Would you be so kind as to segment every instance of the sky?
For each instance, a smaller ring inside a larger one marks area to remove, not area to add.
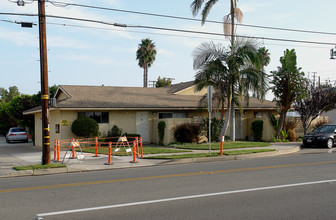
[[[136,58],[136,51],[142,39],[149,38],[154,42],[157,50],[156,59],[149,71],[148,80],[153,81],[160,77],[173,78],[173,84],[194,80],[195,72],[193,68],[193,52],[201,43],[210,41],[228,46],[230,41],[223,36],[223,25],[207,22],[202,27],[200,21],[181,20],[107,10],[93,9],[62,4],[54,2],[73,3],[123,10],[189,18],[193,18],[190,8],[191,0],[172,0],[168,1],[156,0],[50,0],[46,4],[46,15],[62,16],[138,26],[146,26],[216,33],[220,35],[206,35],[167,31],[145,28],[128,28],[62,19],[47,18],[48,76],[49,85],[96,85],[138,87],[143,87],[143,69],[139,67]],[[323,82],[329,80],[334,84],[336,79],[336,60],[330,60],[330,50],[336,46],[336,33],[335,16],[336,0],[328,0],[321,2],[313,0],[239,0],[237,5],[245,15],[241,24],[330,33],[330,34],[284,31],[253,27],[237,26],[237,34],[246,36],[326,43],[331,44],[302,43],[285,41],[261,39],[257,40],[260,46],[264,46],[270,52],[271,62],[265,69],[268,74],[276,69],[280,64],[279,60],[286,49],[295,49],[297,56],[298,67],[313,81],[313,74]],[[15,0],[0,0],[0,88],[7,88],[11,86],[17,86],[20,92],[26,94],[34,94],[40,91],[39,32],[37,25],[32,28],[24,28],[12,22],[31,22],[37,24],[37,17],[31,16],[10,16],[1,13],[8,13],[37,14],[37,0],[30,0],[22,7],[16,5]],[[229,13],[229,0],[221,0],[212,8],[207,20],[216,21],[223,21],[223,17]],[[266,98],[273,99],[270,91]],[[199,15],[194,18],[200,19]]]

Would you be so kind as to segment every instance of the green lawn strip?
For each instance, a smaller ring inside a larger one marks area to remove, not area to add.
[[[31,170],[42,169],[55,168],[59,168],[66,167],[66,165],[64,164],[59,164],[55,163],[57,164],[51,164],[41,165],[37,164],[37,165],[19,166],[13,167],[13,169],[18,170]]]
[[[210,155],[207,153],[202,153],[188,154],[174,155],[170,155],[152,156],[147,157],[144,159],[175,159],[192,158],[211,157],[215,157],[220,156],[220,153],[218,152],[214,152]],[[275,151],[275,149],[254,149],[250,150],[244,150],[226,151],[222,154],[228,156],[233,155],[253,154],[255,153],[268,152]]]
[[[153,154],[172,153],[178,153],[187,152],[191,152],[191,150],[180,150],[169,148],[163,148],[155,147],[143,146],[143,153],[144,155]],[[112,150],[112,155],[121,156],[127,156],[127,154],[124,147],[120,147],[120,150],[116,152],[114,152],[114,148],[110,149]],[[108,147],[99,147],[98,150],[98,154],[108,154]],[[88,148],[82,147],[82,151],[88,153],[95,153],[95,148]],[[140,152],[140,147],[139,150]],[[130,152],[129,155],[131,154]]]
[[[223,145],[223,150],[227,149],[246,148],[265,147],[269,146],[272,144],[265,142],[253,142],[241,141],[237,141],[233,142],[229,141],[230,142],[224,142]],[[200,150],[208,150],[209,148],[209,144],[207,143],[205,144],[190,144],[176,145],[172,145],[172,147],[180,149]],[[220,142],[215,142],[211,144],[211,149],[214,150],[219,150],[220,148]]]

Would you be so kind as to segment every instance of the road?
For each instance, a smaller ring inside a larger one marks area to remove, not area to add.
[[[235,161],[199,163],[141,168],[112,170],[78,173],[72,173],[42,176],[32,176],[0,179],[0,219],[33,219],[38,216],[42,219],[333,219],[336,214],[336,153],[328,153],[328,149],[307,149],[295,155],[269,158]]]

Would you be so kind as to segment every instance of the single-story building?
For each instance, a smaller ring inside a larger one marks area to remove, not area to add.
[[[208,117],[208,112],[206,108],[200,109],[199,102],[206,93],[206,89],[196,92],[192,81],[161,88],[126,87],[100,86],[60,85],[49,107],[50,138],[51,142],[55,139],[68,139],[76,136],[71,131],[71,126],[74,120],[81,116],[87,116],[96,120],[99,125],[99,131],[103,134],[108,132],[115,124],[125,132],[140,134],[144,142],[151,143],[158,143],[157,125],[160,120],[164,120],[167,124],[165,133],[164,144],[168,144],[174,141],[171,130],[175,125],[183,122],[198,123],[204,118]],[[274,129],[268,124],[268,117],[272,114],[276,114],[276,107],[275,103],[266,100],[262,101],[254,98],[250,98],[248,106],[243,105],[243,112],[236,108],[236,139],[245,139],[252,136],[251,123],[255,120],[260,119],[264,121],[264,128],[263,139],[268,140],[272,138],[274,134]],[[35,117],[35,145],[41,146],[42,139],[41,135],[42,127],[41,106],[24,112],[24,114],[33,114]],[[221,110],[213,107],[214,115]]]

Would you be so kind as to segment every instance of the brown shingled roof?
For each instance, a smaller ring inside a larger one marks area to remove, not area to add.
[[[168,92],[169,88],[165,87],[161,88],[126,87],[95,86],[83,86],[61,85],[59,89],[66,91],[70,97],[66,99],[57,102],[57,107],[64,108],[196,108],[201,97],[199,96],[192,97],[184,95],[175,95]]]
[[[177,95],[173,94],[171,88],[167,87],[159,88],[127,87],[97,86],[62,85],[60,85],[56,96],[63,92],[69,97],[61,100],[58,97],[56,108],[83,109],[142,109],[182,109],[198,109],[199,100],[203,97],[198,95]],[[275,109],[276,107],[274,102],[264,100],[262,101],[254,98],[250,98],[248,108],[244,103],[242,108],[249,109]],[[26,115],[37,111],[42,108],[34,108],[25,112]],[[184,86],[173,89],[178,92]]]

